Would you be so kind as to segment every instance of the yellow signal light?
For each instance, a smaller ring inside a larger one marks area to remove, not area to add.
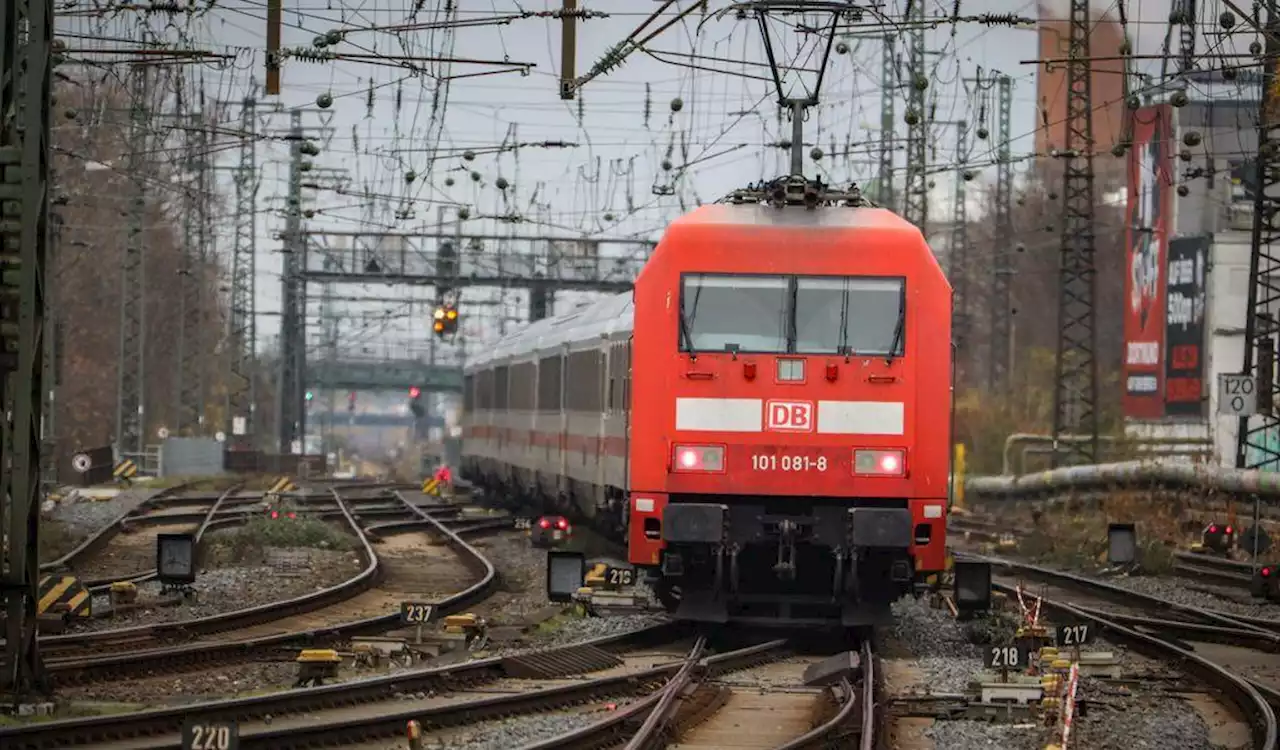
[[[453,309],[449,309],[446,313],[448,319],[453,320],[457,319],[458,315],[457,310]]]
[[[442,333],[445,327],[443,321],[438,320],[433,323],[433,330],[437,333]]]

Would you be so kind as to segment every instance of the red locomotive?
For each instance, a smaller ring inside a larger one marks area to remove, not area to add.
[[[480,485],[528,496],[604,531],[626,536],[630,562],[643,570],[663,601],[681,618],[700,621],[864,625],[886,621],[890,604],[944,568],[952,387],[951,290],[920,230],[886,209],[815,204],[812,193],[777,207],[758,202],[705,205],[671,223],[630,292],[529,326],[503,339],[466,369],[463,472]]]

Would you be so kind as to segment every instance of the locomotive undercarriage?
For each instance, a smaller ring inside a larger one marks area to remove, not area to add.
[[[890,622],[890,604],[915,589],[915,574],[909,551],[913,533],[911,513],[902,500],[798,499],[687,496],[673,499],[663,513],[662,533],[666,546],[660,565],[658,588],[679,618],[697,621],[829,625],[837,622],[846,627],[866,626]]]

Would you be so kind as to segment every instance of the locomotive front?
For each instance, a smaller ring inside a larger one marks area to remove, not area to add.
[[[676,616],[692,620],[867,625],[888,620],[890,604],[943,567],[948,490],[951,399],[951,290],[919,230],[888,211],[873,208],[811,209],[716,204],[700,208],[672,225],[636,283],[633,344],[629,550],[632,564],[646,568]]]

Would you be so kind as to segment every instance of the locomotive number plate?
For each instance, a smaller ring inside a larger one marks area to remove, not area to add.
[[[793,455],[782,452],[778,453],[756,454],[751,455],[752,469],[756,471],[809,472],[825,472],[832,462],[825,456],[817,455]]]

